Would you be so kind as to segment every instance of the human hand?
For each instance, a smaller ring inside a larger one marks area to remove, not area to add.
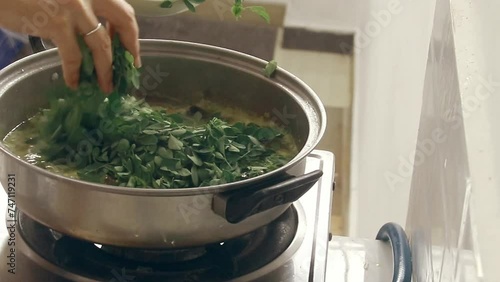
[[[78,87],[80,69],[82,57],[77,39],[77,35],[82,35],[85,42],[92,52],[100,88],[107,93],[112,92],[112,59],[111,36],[114,32],[118,33],[121,41],[126,49],[134,56],[136,67],[141,67],[141,62],[139,52],[138,27],[133,8],[124,0],[0,0],[0,25],[12,30],[51,40],[57,47],[61,58],[65,82],[69,87],[74,89]],[[107,28],[100,27],[98,17],[103,17],[107,22]]]

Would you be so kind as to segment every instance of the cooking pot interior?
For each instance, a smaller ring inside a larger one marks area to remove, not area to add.
[[[309,123],[307,114],[294,94],[280,84],[276,83],[260,74],[240,66],[236,67],[225,63],[191,57],[173,55],[167,56],[163,52],[161,56],[149,55],[143,55],[143,66],[141,70],[141,88],[135,93],[139,96],[145,96],[146,100],[153,98],[156,100],[160,99],[168,103],[183,105],[194,105],[202,99],[206,99],[222,106],[229,107],[268,118],[273,120],[292,134],[300,151],[307,140],[309,132]],[[20,64],[20,67],[29,66],[26,70],[19,68],[10,72],[18,72],[18,76],[10,75],[11,79],[0,86],[0,136],[4,136],[17,125],[38,112],[40,108],[47,107],[47,92],[57,87],[62,87],[64,83],[59,62],[53,58],[45,62],[40,60],[29,60]]]

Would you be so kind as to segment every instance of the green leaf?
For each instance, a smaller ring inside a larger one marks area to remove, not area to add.
[[[135,89],[139,89],[140,87],[140,77],[139,73],[132,73],[130,79],[131,77],[131,80],[132,84]]]
[[[195,154],[191,155],[187,155],[187,156],[194,164],[198,166],[202,166],[203,165],[203,161]]]
[[[278,67],[278,63],[274,60],[273,60],[269,62],[268,63],[265,67],[263,71],[264,75],[269,78],[271,78],[274,74],[276,71]]]
[[[278,136],[279,134],[280,133],[270,128],[260,128],[256,133],[256,135],[257,139],[262,140],[267,140],[265,141],[272,140]]]
[[[234,4],[231,10],[233,15],[234,15],[236,19],[240,19],[244,10],[244,8],[242,4],[237,2],[237,3]]]
[[[122,152],[123,152],[129,149],[130,148],[130,144],[128,140],[126,139],[121,139],[118,144],[116,148],[117,151]]]
[[[196,12],[196,9],[194,5],[188,0],[183,0],[184,3],[191,12]]]
[[[115,166],[114,168],[115,172],[123,172],[124,171],[124,167],[122,166]]]
[[[67,131],[72,131],[77,130],[80,128],[80,124],[82,119],[82,113],[79,107],[75,107],[72,111],[69,112],[65,120],[65,127]]]
[[[237,153],[241,151],[236,147],[234,145],[230,145],[228,149],[228,151],[232,152],[236,152]]]
[[[198,186],[199,185],[199,181],[198,172],[197,166],[192,166],[191,171],[191,178],[194,185],[194,186]]]
[[[172,169],[166,166],[164,166],[160,167],[160,169],[161,171],[170,172],[172,171]]]
[[[154,135],[160,133],[156,130],[146,130],[148,129],[141,131],[145,134],[150,135]]]
[[[198,169],[198,176],[199,178],[202,182],[208,179],[214,175],[213,170],[207,169],[208,168],[204,168],[202,169]]]
[[[168,115],[168,119],[169,118],[173,121],[177,123],[183,123],[184,121],[184,116],[180,114],[177,113],[175,114]]]
[[[270,16],[264,7],[260,6],[250,6],[245,8],[246,9],[248,9],[254,13],[255,13],[258,15],[268,23],[270,23]]]
[[[183,168],[178,171],[179,175],[183,176],[184,177],[191,176],[191,174],[190,170],[186,169],[187,168]]]
[[[183,147],[184,146],[182,141],[179,140],[172,135],[170,135],[168,142],[168,148],[172,150],[181,150]]]
[[[247,149],[246,148],[246,146],[237,142],[233,141],[231,144],[235,147],[241,150]]]
[[[81,51],[82,55],[81,74],[81,80],[85,81],[85,79],[91,78],[94,72],[94,64],[92,54],[89,48],[88,49],[82,37],[78,38]]]
[[[219,152],[217,152],[213,155],[218,159],[223,160],[225,160],[224,156]]]
[[[145,145],[155,145],[158,143],[158,139],[156,136],[152,135],[142,135],[137,138],[137,142],[140,144]]]
[[[199,150],[193,150],[196,152],[200,154],[208,154],[214,152],[214,148],[212,147],[208,148],[204,148]]]
[[[172,159],[173,157],[173,152],[170,150],[168,150],[163,147],[159,147],[157,151],[157,154],[164,159]]]
[[[181,129],[178,129],[171,131],[171,134],[175,136],[180,136],[186,133],[187,131],[187,130],[183,128],[179,128]]]
[[[225,170],[223,172],[223,177],[226,183],[229,183],[234,181],[235,179],[234,175],[229,171]]]
[[[172,2],[167,0],[168,1],[163,1],[160,5],[161,8],[170,8],[174,5],[173,4]]]
[[[161,179],[156,179],[158,180],[154,180],[152,183],[153,185],[154,186],[152,187],[157,189],[161,187],[161,181],[162,183]]]
[[[136,178],[135,176],[131,176],[128,181],[126,185],[127,187],[132,188],[137,187],[135,186],[136,184]]]
[[[252,143],[258,146],[261,146],[261,143],[254,137],[250,135],[248,137]]]
[[[163,161],[163,159],[161,157],[157,156],[154,157],[154,162],[157,166],[161,166],[161,165]]]

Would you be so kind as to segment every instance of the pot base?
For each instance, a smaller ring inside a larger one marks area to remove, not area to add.
[[[110,281],[117,275],[132,277],[137,281],[223,281],[236,278],[252,272],[268,264],[275,259],[288,248],[296,235],[299,221],[296,209],[292,206],[281,216],[270,224],[245,235],[219,243],[190,249],[166,250],[148,250],[107,246],[103,246],[56,233],[25,215],[19,212],[18,216],[19,232],[23,239],[34,252],[63,272],[93,281]]]

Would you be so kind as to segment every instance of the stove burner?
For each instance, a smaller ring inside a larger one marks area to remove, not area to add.
[[[196,259],[206,254],[207,252],[206,248],[204,247],[188,249],[170,250],[153,250],[131,249],[124,248],[111,246],[102,246],[100,249],[110,254],[120,258],[138,261],[148,263],[168,263],[188,261]]]
[[[270,263],[287,249],[293,240],[297,231],[298,223],[298,216],[296,210],[292,207],[272,223],[253,232],[231,240],[199,248],[175,250],[145,250],[105,246],[99,247],[93,243],[76,239],[65,235],[59,236],[54,236],[54,232],[23,214],[18,215],[19,233],[30,248],[40,256],[65,272],[96,281],[113,281],[156,282],[161,281],[178,282],[195,282],[199,281],[208,282],[224,281],[242,276],[257,270]]]

